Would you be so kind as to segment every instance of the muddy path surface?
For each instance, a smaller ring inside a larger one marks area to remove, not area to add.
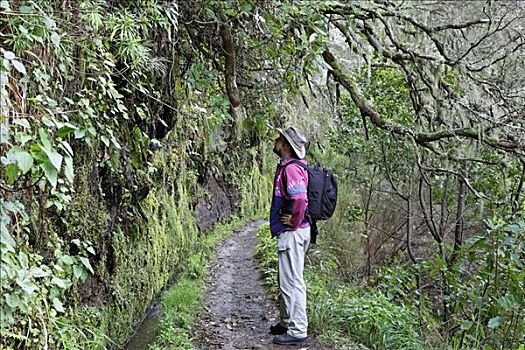
[[[195,346],[199,349],[205,350],[226,349],[300,349],[300,347],[274,345],[269,330],[270,325],[276,323],[278,318],[278,309],[275,301],[266,296],[254,258],[256,242],[256,229],[265,223],[257,220],[244,228],[236,231],[218,248],[215,260],[210,263],[210,273],[207,283],[205,295],[205,306],[203,314],[192,330]],[[310,334],[309,339],[309,346],[301,349],[327,349],[319,347]]]

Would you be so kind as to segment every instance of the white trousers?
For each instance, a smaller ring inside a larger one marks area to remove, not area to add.
[[[310,227],[305,228],[301,228],[295,231],[284,231],[279,234],[277,243],[278,249],[278,262],[280,297],[280,321],[281,325],[288,328],[288,334],[292,336],[301,338],[307,336],[308,321],[306,311],[306,287],[303,276],[304,266],[304,258],[310,242]]]

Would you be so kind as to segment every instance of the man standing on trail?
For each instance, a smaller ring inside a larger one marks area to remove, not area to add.
[[[301,166],[294,162],[300,162],[307,164],[304,160],[306,139],[303,133],[297,128],[292,126],[286,129],[278,129],[279,137],[275,140],[274,151],[280,158],[275,175],[272,201],[270,212],[270,229],[273,237],[277,237],[280,298],[280,322],[270,327],[270,333],[274,335],[273,342],[277,344],[288,345],[307,345],[307,339],[306,288],[303,276],[304,264],[304,258],[310,242],[310,224],[305,214],[308,202],[307,198],[308,172]]]

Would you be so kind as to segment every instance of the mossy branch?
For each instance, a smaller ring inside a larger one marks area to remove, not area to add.
[[[342,84],[349,93],[353,101],[358,108],[362,116],[369,119],[375,125],[380,128],[401,136],[413,138],[417,144],[425,146],[430,143],[446,139],[457,137],[463,137],[482,142],[492,147],[519,154],[525,150],[524,145],[508,140],[503,140],[493,137],[484,137],[485,133],[481,133],[477,130],[471,127],[462,128],[446,129],[435,132],[418,132],[410,128],[383,117],[372,103],[366,99],[362,91],[349,73],[344,71],[336,57],[331,53],[329,49],[325,49],[322,55],[326,63],[330,66],[333,75],[338,82]]]

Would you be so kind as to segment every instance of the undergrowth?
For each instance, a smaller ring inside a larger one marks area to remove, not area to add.
[[[387,297],[376,290],[359,288],[343,283],[337,274],[337,265],[332,252],[323,247],[319,251],[312,247],[307,255],[307,261],[304,274],[308,290],[307,295],[307,304],[310,332],[318,333],[321,341],[329,342],[343,349],[362,349],[366,347],[373,349],[388,349],[393,350],[424,349],[419,340],[417,320],[415,312],[411,308],[399,306],[389,301]],[[276,296],[278,291],[276,241],[271,238],[268,225],[261,228],[258,232],[259,241],[256,256],[263,275],[264,283],[272,295]]]

